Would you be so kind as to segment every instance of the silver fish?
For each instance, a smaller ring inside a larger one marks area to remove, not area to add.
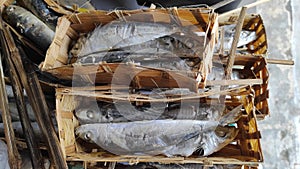
[[[152,105],[151,108],[142,108],[135,107],[129,104],[116,102],[118,103],[112,104],[108,104],[104,106],[99,105],[99,107],[91,105],[83,107],[80,107],[75,110],[75,114],[80,124],[102,123],[115,122],[121,122],[138,121],[145,120],[168,119],[177,119],[200,120],[208,120],[219,121],[224,114],[225,110],[225,106],[221,104],[197,104],[189,103],[175,104],[171,106],[165,105],[161,103],[156,103],[156,105]],[[232,110],[236,114],[241,108],[240,106]]]
[[[33,167],[31,161],[31,156],[29,151],[23,150],[24,151],[20,151],[20,156],[21,154],[22,160],[21,169],[33,169]],[[51,164],[49,159],[45,158],[46,159],[43,159],[44,168],[46,169],[50,169]]]
[[[82,0],[55,0],[55,2],[56,2],[60,5],[68,9],[72,9],[70,10],[74,9],[73,7],[75,6],[79,8],[83,8],[85,10],[95,10],[95,8],[91,3],[90,1]]]
[[[217,81],[224,80],[225,78],[225,67],[224,69],[223,65],[213,65],[213,66],[210,73],[208,75],[206,80],[209,81]],[[221,85],[215,85],[211,86],[207,85],[205,87],[206,90],[215,91],[220,91],[221,89]],[[240,79],[240,74],[238,70],[233,69],[231,76],[231,79],[236,80],[236,79]],[[217,95],[209,96],[209,98],[216,98],[216,99],[220,98],[220,96],[219,94],[215,94]],[[231,85],[227,87],[238,87],[235,85]]]
[[[25,137],[23,131],[22,125],[21,122],[17,121],[18,122],[12,122],[12,125],[16,136],[23,138]],[[44,141],[45,137],[44,139],[43,134],[41,131],[37,122],[31,122],[31,125],[33,129],[33,131],[36,137],[39,141]],[[1,135],[4,134],[4,128],[3,123],[0,123],[0,133]],[[56,132],[58,131],[57,126],[58,125],[54,125],[55,127]],[[54,119],[53,120],[54,124],[56,123]]]
[[[16,103],[14,102],[9,102],[8,105],[9,105],[9,109],[11,117],[13,121],[18,121],[20,120],[18,110],[16,106]],[[36,120],[35,117],[33,110],[30,104],[28,103],[27,102],[26,107],[28,114],[29,118],[31,121],[35,121]],[[2,122],[2,113],[0,109],[0,122]]]
[[[75,114],[80,124],[102,123],[115,122],[127,122],[131,121],[150,120],[158,119],[162,114],[164,112],[165,106],[166,105],[156,105],[155,108],[138,108],[133,106],[126,103],[120,103],[116,102],[115,104],[109,104],[96,106],[92,105],[90,105],[86,107],[80,107],[75,110]]]
[[[110,50],[113,49],[118,49],[124,47],[146,42],[152,40],[156,38],[161,37],[175,33],[180,31],[179,27],[173,26],[166,24],[153,23],[141,22],[112,22],[103,26],[97,27],[87,38],[84,43],[78,55],[78,58],[84,57],[92,54]]]
[[[1,139],[0,141],[0,165],[2,169],[10,169],[8,156],[7,150],[7,146]]]
[[[156,120],[154,121],[142,121],[123,123],[108,123],[88,124],[79,126],[76,130],[76,134],[81,138],[96,143],[97,145],[110,152],[119,155],[154,155],[163,154],[169,157],[176,156],[174,155],[188,156],[192,155],[196,150],[201,149],[201,156],[207,156],[222,148],[233,140],[237,134],[237,129],[233,127],[228,127],[218,126],[218,122],[210,121],[184,120]]]
[[[8,85],[4,86],[6,87],[7,97],[9,98],[13,98],[14,97],[14,93],[12,87],[13,86]],[[25,94],[25,93],[24,92],[24,94]]]
[[[100,107],[96,106],[90,105],[86,107],[80,107],[75,110],[75,114],[80,124],[102,123],[117,122],[126,122],[133,121],[166,119],[189,120],[205,120],[220,121],[223,125],[236,121],[240,116],[240,110],[242,109],[242,105],[240,105],[228,112],[224,105],[220,104],[202,104],[182,103],[182,105],[177,104],[168,106],[169,105],[162,105],[160,102],[150,108],[138,108],[131,105],[120,103],[113,104],[108,104]],[[224,121],[224,119],[231,119],[235,119],[232,121]]]
[[[138,65],[153,68],[165,69],[170,70],[176,70],[188,72],[193,73],[191,72],[192,68],[193,67],[190,67],[185,59],[182,59],[176,56],[175,54],[166,52],[164,53],[135,53],[123,51],[117,51],[113,52],[110,52],[106,54],[102,52],[102,56],[97,54],[84,57],[80,58],[76,61],[77,63],[86,64],[103,62],[104,61],[108,63],[113,63],[120,62],[127,63],[129,62]]]
[[[193,164],[195,163],[187,164],[168,164],[150,163],[141,163],[143,164],[138,163],[140,164],[125,167],[124,165],[119,167],[117,165],[116,169],[122,168],[123,169],[160,169],[241,169],[241,166],[237,165],[219,165],[221,164],[210,166],[205,166],[202,164]]]
[[[225,26],[220,27],[220,31],[222,27],[224,28],[224,40],[223,45],[224,50],[228,52],[230,50],[233,40],[235,32],[235,25],[233,24],[231,25],[223,25]],[[242,30],[242,32],[241,32],[237,47],[242,47],[248,44],[253,41],[257,38],[255,31]],[[218,52],[220,48],[222,42],[219,38],[218,44],[216,45],[215,52]]]
[[[213,66],[211,72],[208,74],[207,79],[208,81],[219,80],[224,80],[225,74],[225,68],[221,65],[215,65],[217,66]],[[236,80],[236,79],[240,79],[240,74],[238,70],[233,69],[231,77],[231,79]]]
[[[164,59],[170,62],[170,56],[173,60],[177,58],[181,60],[181,57],[195,57],[196,55],[195,50],[196,46],[203,46],[202,43],[192,39],[192,38],[188,39],[182,35],[173,34],[171,35],[157,38],[153,40],[148,41],[134,45],[128,46],[118,49],[114,49],[114,51],[105,51],[96,53],[82,58],[78,58],[77,62],[84,63],[97,63],[101,61],[112,62],[123,62],[132,61],[136,62],[149,61],[160,61],[160,59]]]
[[[10,102],[8,103],[9,107],[9,110],[13,121],[18,121],[20,120],[18,110],[15,102]],[[30,104],[29,103],[28,101],[26,104],[26,106],[27,112],[30,120],[33,121],[37,120],[35,119],[35,115],[33,110]]]
[[[54,37],[54,31],[52,31],[49,27],[30,12],[23,8],[15,5],[11,5],[6,8],[5,12],[7,16],[6,19],[9,24],[18,29],[18,31],[28,38],[32,41],[45,52],[47,50],[51,43]]]
[[[53,30],[55,30],[55,29],[57,22],[58,16],[59,18],[58,13],[56,13],[51,9],[49,9],[48,5],[45,1],[37,0],[17,0],[18,4],[19,4],[30,11],[37,17],[41,20]]]
[[[241,167],[242,166],[234,165],[217,165],[209,166],[205,166],[201,164],[164,164],[166,165],[158,164],[150,164],[150,166],[152,166],[156,168],[157,169],[240,169]]]

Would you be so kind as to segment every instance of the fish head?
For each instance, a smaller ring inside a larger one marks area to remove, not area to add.
[[[75,114],[80,123],[93,123],[99,121],[96,119],[100,118],[97,116],[99,116],[99,112],[96,109],[90,108],[82,108],[77,110],[76,109]]]
[[[78,137],[84,140],[89,142],[93,142],[93,140],[96,140],[97,135],[97,131],[98,131],[96,127],[92,124],[84,124],[86,125],[82,125],[76,128],[75,133]]]
[[[13,23],[13,26],[18,28],[19,30],[21,26],[22,27],[26,27],[22,24],[26,24],[24,23],[27,21],[27,23],[29,18],[27,16],[27,20],[26,19],[22,19],[22,16],[26,14],[23,13],[28,13],[30,12],[21,7],[16,5],[9,5],[5,10],[4,16],[12,25]]]
[[[13,5],[9,5],[5,10],[4,16],[6,20],[7,20],[14,26],[16,26],[18,22],[17,15],[19,14],[19,10],[18,10],[20,7]]]
[[[15,13],[15,11],[19,9],[20,8],[22,8],[15,5],[10,5],[6,8],[5,12],[7,15],[11,15]]]
[[[207,156],[217,151],[218,151],[227,145],[234,140],[238,133],[238,129],[232,126],[222,126],[218,125],[214,130],[209,131],[203,135],[202,142],[201,140],[200,145],[198,148],[200,157],[201,156]]]
[[[77,118],[81,124],[96,123],[100,122],[105,123],[110,122],[113,120],[111,114],[112,114],[110,109],[104,109],[96,108],[90,107],[92,108],[84,108],[76,110],[75,113]]]

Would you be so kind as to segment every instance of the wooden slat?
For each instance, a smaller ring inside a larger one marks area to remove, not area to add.
[[[239,80],[221,80],[207,81],[206,84],[208,86],[220,85],[224,86],[233,85],[259,85],[263,83],[262,79],[241,79]]]

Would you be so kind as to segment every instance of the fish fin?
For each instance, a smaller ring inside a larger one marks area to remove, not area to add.
[[[239,110],[241,110],[243,106],[242,104],[238,106],[223,116],[220,121],[220,125],[225,126],[230,123],[233,123],[237,121],[241,118],[242,114],[243,113]]]

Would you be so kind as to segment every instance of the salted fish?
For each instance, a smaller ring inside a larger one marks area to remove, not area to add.
[[[79,126],[76,130],[76,134],[81,138],[95,143],[104,149],[114,154],[121,155],[154,155],[163,154],[169,157],[178,155],[183,156],[191,156],[197,149],[202,153],[198,154],[202,156],[207,156],[229,144],[235,137],[238,131],[235,127],[219,126],[217,121],[181,120],[154,120],[150,121],[141,121],[122,123],[107,123],[87,124]]]
[[[32,41],[45,52],[51,44],[54,37],[54,31],[49,28],[46,24],[37,18],[37,17],[27,10],[19,6],[13,5],[11,5],[6,8],[5,12],[7,16],[6,17],[7,22],[12,26],[16,28],[19,32]]]
[[[79,47],[78,58],[86,57],[92,54],[110,50],[113,49],[117,49],[122,48],[128,46],[135,45],[149,41],[159,37],[161,37],[172,34],[176,32],[180,32],[180,28],[172,25],[159,23],[139,22],[128,22],[116,21],[110,23],[103,26],[99,26],[95,28],[82,43],[84,43]]]

